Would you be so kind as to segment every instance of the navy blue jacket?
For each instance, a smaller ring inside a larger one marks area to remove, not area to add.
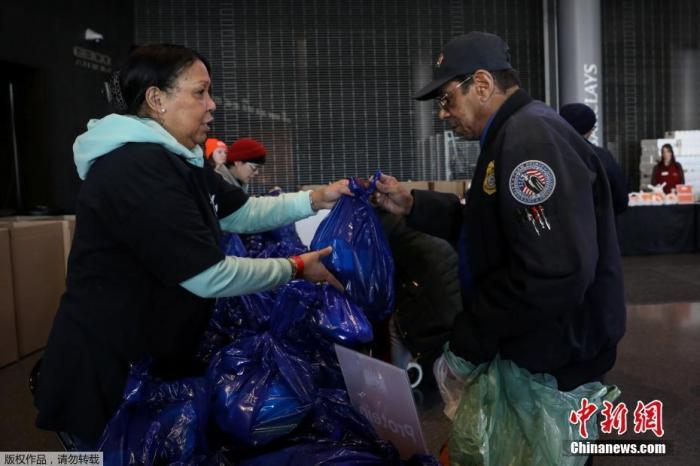
[[[627,209],[629,201],[627,184],[620,168],[613,156],[607,149],[594,145],[589,142],[602,164],[606,173],[610,186],[614,211],[615,215],[619,215]]]
[[[448,239],[462,251],[466,250],[469,273],[473,278],[473,289],[463,288],[464,310],[456,319],[449,347],[458,355],[475,363],[489,361],[496,353],[535,373],[545,372],[556,376],[561,390],[570,390],[585,382],[598,379],[614,365],[617,345],[624,333],[626,316],[620,254],[617,242],[611,194],[603,166],[590,145],[550,107],[532,99],[522,90],[518,90],[497,111],[490,126],[476,166],[466,206],[462,206],[454,195],[413,190],[414,206],[408,220],[409,225],[428,233]]]

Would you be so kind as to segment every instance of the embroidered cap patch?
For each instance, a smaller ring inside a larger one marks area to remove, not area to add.
[[[543,203],[553,194],[556,184],[556,178],[552,169],[544,162],[537,160],[528,160],[517,165],[510,175],[509,186],[512,196],[519,202],[526,205],[535,205]]]

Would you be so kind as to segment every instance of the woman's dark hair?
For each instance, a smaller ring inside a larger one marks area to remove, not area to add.
[[[123,114],[137,114],[141,108],[145,98],[145,92],[150,86],[155,86],[164,91],[169,91],[180,74],[197,60],[201,60],[210,73],[210,66],[207,60],[197,52],[183,46],[168,44],[154,44],[137,47],[133,49],[119,70],[114,73],[110,82],[112,98],[112,103],[118,113]]]
[[[676,163],[675,156],[673,148],[670,144],[664,144],[661,149],[661,158],[659,162],[659,166],[664,164],[663,151],[665,148],[669,150],[671,154],[671,158],[670,165],[675,165]]]

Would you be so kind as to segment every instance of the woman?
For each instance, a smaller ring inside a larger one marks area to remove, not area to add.
[[[233,143],[229,149],[228,154],[227,162],[230,172],[234,179],[234,184],[240,187],[246,192],[248,192],[250,182],[254,177],[258,175],[262,167],[265,163],[267,153],[263,144],[252,138],[241,138]]]
[[[88,123],[88,131],[77,138],[74,147],[75,162],[83,184],[76,204],[77,226],[69,261],[66,291],[61,300],[44,356],[35,399],[38,427],[73,434],[84,449],[94,445],[120,403],[130,364],[149,357],[154,375],[175,378],[187,374],[216,297],[246,294],[274,288],[296,277],[341,286],[319,261],[331,248],[288,259],[254,259],[225,257],[218,246],[221,229],[242,233],[269,230],[313,214],[314,210],[332,207],[342,194],[349,194],[346,182],[340,181],[311,192],[285,194],[278,197],[250,198],[241,190],[224,182],[204,160],[200,144],[204,143],[216,107],[209,94],[211,83],[207,61],[194,51],[175,45],[151,45],[134,49],[113,81],[113,95],[120,112]]]
[[[684,184],[684,174],[683,169],[680,163],[676,162],[673,147],[669,144],[664,144],[661,149],[661,159],[654,168],[652,176],[652,185],[656,186],[665,182],[663,189],[666,194],[670,193],[679,184]]]
[[[236,181],[226,165],[228,153],[227,145],[224,142],[214,138],[208,138],[205,143],[205,156],[216,172],[226,181],[231,184],[236,184]]]

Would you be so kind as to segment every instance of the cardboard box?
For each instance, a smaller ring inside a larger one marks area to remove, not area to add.
[[[66,244],[69,244],[69,229],[67,221],[13,221],[9,230],[14,298],[14,305],[19,356],[24,356],[45,346],[61,296],[65,290],[66,264]]]
[[[451,193],[457,195],[461,199],[465,197],[466,186],[466,182],[463,180],[455,180],[451,181],[437,181],[433,182],[433,190],[437,192]]]
[[[9,228],[11,224],[21,222],[35,222],[60,221],[64,223],[64,236],[63,240],[64,246],[65,266],[67,271],[67,264],[73,237],[74,237],[76,216],[74,215],[63,215],[59,216],[20,216],[4,217],[0,218],[0,226],[4,225]]]
[[[421,190],[430,190],[429,182],[425,181],[407,181],[405,182],[400,182],[400,184],[404,186],[409,192],[414,189]]]
[[[695,199],[694,195],[693,186],[687,185],[678,185],[675,187],[677,195],[679,204],[690,204],[694,203]]]
[[[12,275],[12,266],[10,242],[10,232],[8,228],[0,228],[0,367],[1,367],[18,360],[19,356],[16,329],[14,294],[14,289]]]

